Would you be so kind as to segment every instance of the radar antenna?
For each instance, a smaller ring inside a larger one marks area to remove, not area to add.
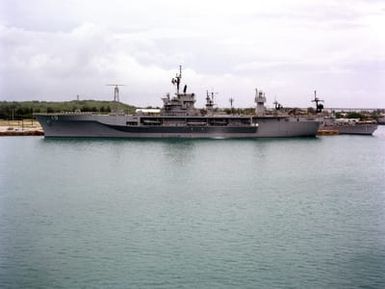
[[[318,113],[322,112],[322,111],[324,107],[324,105],[320,103],[325,101],[323,100],[322,100],[317,97],[317,93],[315,89],[314,92],[314,100],[313,98],[312,102],[315,102],[316,106],[316,112]]]
[[[126,86],[123,84],[106,84],[106,86],[113,86],[114,88],[114,95],[113,93],[114,98],[113,101],[116,102],[120,102],[119,95],[119,86]]]
[[[215,104],[214,99],[214,95],[218,93],[216,92],[209,92],[207,89],[206,94],[206,106],[207,110],[213,110]]]
[[[274,102],[273,102],[275,110],[280,110],[284,107],[276,100],[276,97]]]

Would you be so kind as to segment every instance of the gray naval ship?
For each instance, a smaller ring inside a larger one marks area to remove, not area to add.
[[[324,119],[320,127],[321,130],[335,130],[338,134],[361,135],[373,135],[379,125],[374,121],[362,121],[355,119]]]
[[[321,121],[311,118],[291,116],[285,114],[281,114],[277,111],[268,113],[265,107],[266,98],[264,92],[256,90],[255,100],[256,104],[255,115],[241,115],[218,113],[214,108],[214,97],[207,94],[205,109],[197,109],[194,105],[196,101],[195,93],[187,93],[187,86],[180,90],[182,71],[181,66],[179,72],[172,80],[172,84],[176,87],[175,95],[171,97],[168,93],[163,99],[163,106],[158,114],[149,114],[143,113],[127,114],[115,112],[107,115],[103,114],[82,112],[56,113],[45,113],[35,114],[43,129],[45,137],[80,137],[133,138],[166,138],[170,137],[185,138],[255,138],[278,137],[309,137],[316,136]]]
[[[323,118],[319,130],[319,134],[328,134],[328,132],[335,134],[361,135],[373,135],[378,126],[377,122],[368,120],[369,121],[362,121],[358,119],[337,119],[333,117],[328,116]],[[314,99],[311,101],[316,103],[316,112],[318,113],[322,112],[323,108],[323,104],[321,104],[322,100],[317,97],[316,91],[314,91]]]

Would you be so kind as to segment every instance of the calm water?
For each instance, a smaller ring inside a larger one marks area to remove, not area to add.
[[[385,126],[372,137],[351,136],[323,137],[312,139],[228,140],[170,140],[150,141],[108,140],[45,140],[39,137],[0,137],[0,288],[385,288]]]

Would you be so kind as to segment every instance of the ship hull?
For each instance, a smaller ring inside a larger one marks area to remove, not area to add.
[[[45,137],[86,137],[109,138],[250,138],[273,137],[311,137],[316,135],[319,126],[319,122],[314,120],[308,120],[296,118],[268,117],[255,118],[250,121],[250,125],[213,125],[208,123],[205,125],[182,125],[178,123],[171,125],[141,125],[139,121],[137,125],[127,125],[129,116],[120,115],[72,114],[41,114],[36,116],[43,128]],[[246,120],[251,118],[244,117],[239,119]]]

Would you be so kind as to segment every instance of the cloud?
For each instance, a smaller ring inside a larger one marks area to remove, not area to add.
[[[312,91],[316,88],[325,100],[327,106],[385,106],[385,100],[382,93],[385,89],[385,39],[382,35],[382,29],[385,25],[385,4],[380,1],[333,1],[329,0],[293,1],[274,0],[264,3],[244,0],[236,1],[187,1],[182,4],[177,0],[158,1],[144,0],[140,2],[117,0],[107,1],[59,1],[54,4],[47,0],[40,0],[32,2],[17,1],[3,1],[0,30],[0,53],[3,60],[0,64],[0,99],[16,100],[27,99],[74,99],[78,93],[81,98],[110,99],[113,91],[105,83],[117,82],[126,84],[121,91],[121,100],[138,105],[161,105],[160,97],[172,89],[170,78],[176,73],[179,63],[185,67],[184,79],[199,96],[199,104],[203,105],[205,90],[212,89],[219,92],[217,99],[220,105],[228,107],[228,98],[235,98],[235,105],[252,106],[255,86],[266,90],[270,104],[276,96],[283,104],[294,106],[308,106]]]

